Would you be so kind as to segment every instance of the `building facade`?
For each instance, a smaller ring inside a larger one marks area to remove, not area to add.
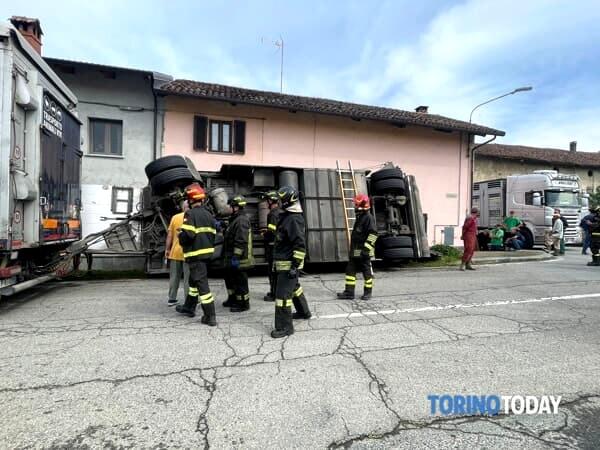
[[[585,152],[577,151],[576,142],[571,142],[569,150],[512,145],[496,144],[488,144],[476,150],[474,166],[474,178],[476,182],[502,178],[511,175],[531,173],[535,170],[547,169],[554,170],[566,174],[578,175],[584,189],[588,192],[595,192],[600,185],[600,152]]]
[[[140,200],[141,189],[148,183],[143,169],[147,163],[160,156],[163,131],[163,110],[160,99],[155,94],[155,88],[172,78],[159,73],[49,58],[44,58],[47,62],[76,95],[79,102],[78,112],[82,125],[81,133],[82,167],[81,179],[82,199],[81,215],[83,236],[103,230],[113,223],[136,211]],[[93,267],[104,268],[143,267],[143,258],[137,258],[136,262],[106,256],[97,260]]]
[[[337,159],[344,164],[350,159],[355,169],[376,169],[386,162],[391,161],[415,177],[420,189],[422,208],[428,219],[428,236],[431,243],[445,242],[443,232],[446,227],[454,228],[454,244],[461,245],[459,229],[470,205],[471,163],[469,147],[473,134],[488,134],[503,135],[503,132],[427,113],[423,107],[420,112],[411,112],[302,97],[176,80],[163,86],[159,92],[165,99],[165,120],[164,155],[177,154],[188,156],[200,171],[219,171],[222,165],[237,164],[259,167],[272,166],[295,168],[335,168]]]

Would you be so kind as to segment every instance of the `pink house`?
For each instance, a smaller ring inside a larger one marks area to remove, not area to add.
[[[420,189],[423,211],[428,217],[428,236],[431,244],[444,242],[444,227],[454,227],[455,244],[460,245],[460,226],[470,206],[471,162],[469,147],[474,135],[503,136],[503,131],[427,113],[427,107],[420,107],[414,112],[224,86],[184,80],[175,80],[161,87],[159,94],[165,97],[165,123],[163,156],[174,154],[189,156],[200,171],[218,171],[223,164],[239,164],[255,166],[275,166],[309,168],[336,168],[336,160],[351,160],[355,169],[367,168],[374,169],[390,160],[407,172],[415,176]]]

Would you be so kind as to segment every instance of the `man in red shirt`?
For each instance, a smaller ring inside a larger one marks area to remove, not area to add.
[[[471,262],[474,253],[477,247],[477,232],[478,224],[477,219],[479,212],[477,207],[472,208],[470,216],[466,218],[462,230],[462,234],[461,238],[464,242],[464,250],[460,270],[475,270]]]

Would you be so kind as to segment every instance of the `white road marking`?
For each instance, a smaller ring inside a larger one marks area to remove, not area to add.
[[[544,297],[535,299],[513,300],[475,303],[469,303],[435,306],[431,306],[401,309],[375,310],[369,310],[361,312],[355,312],[324,315],[312,318],[315,319],[344,319],[353,318],[376,315],[385,315],[444,310],[461,309],[496,306],[520,304],[549,302],[559,300],[570,300],[588,298],[596,298],[600,297],[600,293],[593,293],[589,294],[579,294],[562,296],[548,297]]]

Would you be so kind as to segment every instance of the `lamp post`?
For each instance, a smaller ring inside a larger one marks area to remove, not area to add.
[[[520,92],[531,91],[533,87],[529,86],[524,86],[526,87],[520,87],[513,90],[509,92],[499,96],[493,98],[477,105],[473,108],[470,114],[469,123],[473,122],[472,121],[472,116],[474,111],[480,107],[484,105],[492,102],[504,97]]]

